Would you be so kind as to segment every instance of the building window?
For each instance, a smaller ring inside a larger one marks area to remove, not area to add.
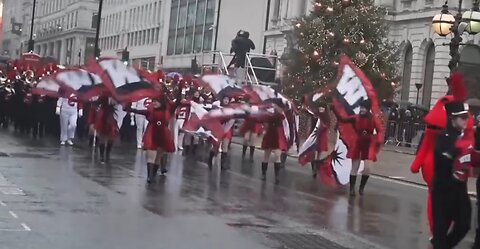
[[[216,0],[172,0],[171,14],[169,30],[169,36],[167,50],[167,55],[178,54],[189,54],[193,52],[200,52],[203,50],[212,50],[213,30],[210,28],[214,25]]]
[[[426,59],[424,75],[424,83],[422,95],[422,102],[423,106],[429,108],[431,104],[431,100],[433,81],[434,68],[435,60],[435,48],[433,43],[432,43],[428,46],[427,46],[425,59]]]
[[[401,100],[404,101],[408,101],[409,99],[410,85],[411,74],[412,60],[412,55],[413,55],[412,51],[412,47],[410,43],[408,43],[406,47],[405,54],[403,69],[402,81],[401,96]]]

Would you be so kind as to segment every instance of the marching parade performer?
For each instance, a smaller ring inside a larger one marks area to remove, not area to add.
[[[209,169],[212,169],[213,164],[213,160],[220,150],[221,148],[221,159],[220,157],[221,162],[220,164],[221,170],[227,170],[229,167],[227,160],[228,153],[230,142],[233,136],[233,126],[235,122],[235,119],[229,119],[225,120],[220,121],[222,122],[224,134],[218,144],[212,145],[209,156],[208,163]],[[214,103],[214,107],[221,108],[228,106],[230,103],[230,98],[226,96],[221,99],[220,105]]]
[[[195,155],[199,142],[199,138],[190,134],[185,134],[183,143],[184,145],[184,154],[187,155]],[[186,103],[187,108],[186,112],[190,112],[189,111],[190,106],[189,105],[190,101],[192,101],[199,104],[203,104],[204,100],[201,96],[200,91],[196,88],[192,88],[191,91],[190,96],[182,103]]]
[[[452,95],[447,95],[439,99],[430,111],[425,117],[424,120],[426,124],[426,128],[414,160],[409,169],[414,173],[422,172],[422,176],[427,186],[427,216],[431,233],[433,233],[433,222],[431,200],[431,193],[434,170],[434,146],[437,138],[441,131],[446,128],[447,122],[447,116],[444,105],[452,101],[456,98],[461,100],[464,90],[464,83],[463,76],[458,73],[453,73],[447,81],[451,94]],[[465,133],[473,137],[473,119],[469,117]]]
[[[464,104],[463,100],[457,99],[444,105],[447,115],[447,120],[446,129],[440,133],[435,143],[434,156],[434,172],[431,192],[433,221],[433,245],[435,249],[450,248],[454,248],[466,235],[470,229],[471,217],[471,206],[467,188],[467,182],[471,165],[471,151],[474,139],[472,135],[464,132],[467,127],[469,118],[468,109],[468,105]]]
[[[77,121],[78,117],[82,117],[83,113],[82,109],[77,102],[77,97],[73,94],[68,98],[64,98],[60,97],[57,102],[56,114],[60,116],[60,144],[63,145],[67,144],[71,146],[73,145],[73,140],[75,136],[75,133],[77,125]]]
[[[98,140],[97,135],[95,129],[95,123],[97,110],[98,106],[97,105],[97,101],[95,100],[96,101],[88,102],[86,103],[85,108],[87,112],[86,117],[85,125],[87,126],[89,135],[89,146],[92,147],[96,147]]]
[[[265,129],[265,133],[262,142],[261,147],[264,151],[264,157],[262,163],[262,180],[265,181],[268,168],[269,160],[273,152],[274,158],[274,164],[275,182],[277,185],[280,181],[279,176],[281,165],[281,153],[287,150],[287,140],[284,131],[283,124],[283,120],[286,118],[284,112],[284,105],[281,99],[274,99],[272,105],[274,113],[266,119],[258,121],[265,121],[264,125]]]
[[[318,170],[321,164],[321,160],[325,155],[328,151],[328,130],[330,127],[330,117],[327,104],[323,102],[318,104],[318,108],[316,111],[306,108],[307,112],[312,116],[315,122],[312,133],[314,133],[316,137],[315,156],[314,154],[311,163],[312,173],[313,179],[317,177]]]
[[[140,114],[135,114],[131,113],[134,115],[136,127],[136,133],[137,149],[142,149],[143,147],[143,140],[144,134],[148,125],[148,121],[144,115]],[[145,106],[147,99],[145,98],[132,104],[132,108],[136,110],[142,111],[147,110],[147,107]]]
[[[249,152],[250,160],[253,161],[254,151],[255,153],[255,146],[256,138],[260,136],[262,132],[262,128],[261,124],[257,122],[254,118],[247,117],[240,128],[239,132],[243,137],[242,158],[245,158],[247,150],[249,147]]]
[[[176,104],[171,103],[165,95],[164,97],[153,99],[150,105],[148,105],[146,110],[129,109],[128,111],[145,116],[148,123],[143,139],[144,143],[144,150],[146,151],[147,163],[147,182],[150,183],[157,174],[159,167],[163,176],[167,171],[167,158],[165,153],[171,153],[175,152],[175,146],[171,132],[168,127],[172,114],[179,102],[180,98],[178,98]]]
[[[99,141],[100,163],[105,164],[103,163],[109,162],[111,150],[113,146],[114,139],[116,138],[119,133],[119,127],[122,125],[119,125],[117,120],[122,120],[123,122],[123,117],[117,117],[120,115],[116,115],[116,107],[113,99],[109,97],[104,95],[105,96],[100,96],[97,102],[98,104],[97,110],[95,115],[95,119],[94,128],[98,136]]]
[[[359,194],[363,195],[365,187],[370,176],[372,163],[376,161],[377,157],[378,149],[383,142],[383,138],[381,125],[372,116],[371,110],[372,106],[371,101],[367,99],[362,101],[360,104],[360,109],[359,114],[347,117],[341,117],[337,112],[337,116],[341,122],[352,122],[357,136],[356,146],[348,151],[347,158],[352,159],[352,166],[350,174],[350,196],[356,196],[355,187],[358,173],[361,161],[364,161],[364,168],[362,172],[362,176],[359,189]]]

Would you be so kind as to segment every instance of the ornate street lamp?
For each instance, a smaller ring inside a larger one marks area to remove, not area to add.
[[[440,36],[444,37],[448,35],[452,32],[453,27],[455,23],[455,17],[451,14],[449,13],[447,4],[443,4],[442,10],[440,14],[435,15],[432,21],[432,27],[434,32]]]
[[[434,32],[440,36],[444,37],[453,32],[453,36],[450,43],[445,45],[449,45],[451,59],[448,65],[451,72],[456,71],[460,59],[459,48],[460,45],[464,45],[462,42],[462,35],[464,31],[466,31],[471,34],[475,34],[480,32],[480,14],[478,6],[479,6],[479,0],[475,0],[473,9],[462,15],[462,4],[463,0],[459,0],[457,14],[454,16],[449,13],[447,1],[443,6],[441,13],[437,15],[435,15],[432,21],[432,28]]]
[[[475,34],[480,33],[480,21],[479,2],[475,1],[473,5],[473,6],[472,10],[468,11],[465,12],[462,16],[462,22],[466,23],[467,25],[465,29],[465,31],[469,33],[470,34]]]

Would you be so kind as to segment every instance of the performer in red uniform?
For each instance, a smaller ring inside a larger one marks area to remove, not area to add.
[[[85,125],[87,126],[89,134],[89,145],[90,147],[94,147],[97,145],[98,141],[96,134],[95,128],[96,112],[97,108],[98,108],[94,102],[88,102],[86,105],[87,116],[86,118]]]
[[[233,125],[235,121],[234,119],[227,119],[222,121],[223,127],[225,132],[221,140],[213,146],[210,151],[208,162],[209,169],[212,169],[213,164],[213,160],[221,148],[221,162],[220,164],[221,170],[226,170],[229,168],[227,160],[230,142],[233,136]],[[220,107],[218,108],[222,108],[226,106],[230,103],[230,97],[223,97],[221,100]]]
[[[97,133],[99,139],[99,143],[100,161],[103,164],[109,161],[110,157],[110,153],[113,146],[113,142],[119,132],[119,128],[116,120],[114,116],[115,112],[114,106],[112,102],[113,100],[106,96],[101,96],[98,100],[98,105],[97,110],[95,115],[95,119],[94,128]]]
[[[286,137],[284,132],[283,123],[285,116],[283,108],[285,107],[281,99],[275,99],[273,105],[274,113],[268,119],[264,120],[265,133],[262,142],[261,147],[264,151],[264,157],[262,163],[262,180],[266,181],[266,175],[268,167],[269,160],[272,153],[274,154],[274,160],[275,182],[277,185],[279,182],[279,174],[281,166],[281,156],[282,152],[286,152],[288,146]]]
[[[319,103],[317,111],[312,111],[308,108],[307,110],[315,119],[314,129],[319,129],[315,132],[317,132],[317,136],[316,154],[313,160],[311,161],[312,173],[313,178],[317,178],[318,168],[321,164],[321,160],[328,151],[328,130],[330,127],[330,115],[328,111],[328,107],[327,104],[322,102],[323,103]],[[320,122],[320,126],[316,127],[319,120]]]
[[[190,134],[185,134],[184,137],[183,145],[184,149],[184,153],[185,155],[189,155],[190,154],[195,155],[199,142],[199,138],[194,136]],[[196,88],[192,88],[190,93],[188,97],[187,96],[187,101],[183,101],[186,103],[190,103],[190,101],[192,101],[196,103],[203,103],[203,99],[200,94],[200,91]],[[190,113],[190,106],[191,105],[188,104],[184,105],[185,109],[184,111],[188,114]],[[184,121],[187,122],[188,119]]]
[[[137,114],[145,115],[149,123],[148,124],[143,138],[144,144],[144,150],[146,151],[147,163],[147,182],[151,182],[157,174],[159,167],[161,168],[161,174],[163,175],[167,173],[166,164],[166,157],[165,153],[170,153],[175,152],[175,146],[171,132],[168,127],[174,110],[175,110],[176,105],[170,102],[166,96],[152,100],[152,103],[147,108],[147,110],[140,110],[130,109],[128,110]]]
[[[248,117],[244,119],[244,121],[239,131],[239,132],[243,137],[244,138],[243,143],[242,154],[242,158],[245,158],[247,149],[248,147],[250,150],[250,159],[252,162],[254,154],[256,138],[260,136],[262,132],[262,128],[261,124],[256,121],[255,119]]]
[[[453,73],[447,81],[449,88],[450,95],[447,95],[439,99],[424,119],[427,126],[426,128],[414,160],[412,163],[410,168],[413,173],[418,173],[421,171],[424,180],[428,187],[427,208],[427,214],[430,230],[433,234],[433,222],[431,200],[432,181],[434,172],[434,148],[437,138],[441,131],[441,130],[446,128],[447,120],[447,114],[445,109],[445,105],[450,102],[454,101],[454,99],[462,99],[465,94],[464,80],[462,75],[458,73]],[[468,136],[473,137],[473,120],[471,116],[469,116],[467,126],[465,132]]]
[[[474,141],[474,137],[465,133],[468,123],[469,116],[468,112],[469,108],[462,100],[457,99],[444,105],[448,117],[447,120],[446,129],[441,131],[436,140],[434,150],[434,175],[432,180],[431,199],[432,203],[433,225],[433,247],[436,249],[450,249],[455,247],[467,234],[471,226],[471,205],[467,187],[467,183],[471,167],[472,149]]]
[[[357,136],[357,141],[356,146],[348,151],[347,158],[352,159],[352,167],[350,175],[350,195],[355,197],[355,186],[357,178],[357,175],[361,161],[364,161],[364,169],[362,172],[362,176],[359,191],[360,195],[363,195],[364,189],[368,181],[371,171],[371,163],[377,160],[376,155],[378,148],[383,142],[383,138],[381,124],[377,123],[376,119],[372,118],[371,109],[371,102],[368,100],[364,100],[360,105],[360,110],[359,115],[352,116],[343,121],[352,122],[354,126]],[[375,130],[376,134],[373,134]]]

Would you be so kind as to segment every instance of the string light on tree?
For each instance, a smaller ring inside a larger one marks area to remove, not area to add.
[[[334,81],[337,75],[338,65],[338,59],[341,54],[346,54],[361,68],[374,85],[380,98],[390,99],[393,94],[399,78],[396,68],[397,59],[395,55],[396,49],[388,40],[388,23],[384,20],[386,12],[384,8],[374,6],[374,0],[353,1],[349,0],[314,0],[315,10],[309,15],[299,19],[293,23],[294,29],[294,35],[299,53],[292,54],[291,61],[286,67],[285,74],[295,78],[301,76],[305,83],[298,85],[293,89],[286,89],[285,93],[294,99],[298,99],[308,93]]]

